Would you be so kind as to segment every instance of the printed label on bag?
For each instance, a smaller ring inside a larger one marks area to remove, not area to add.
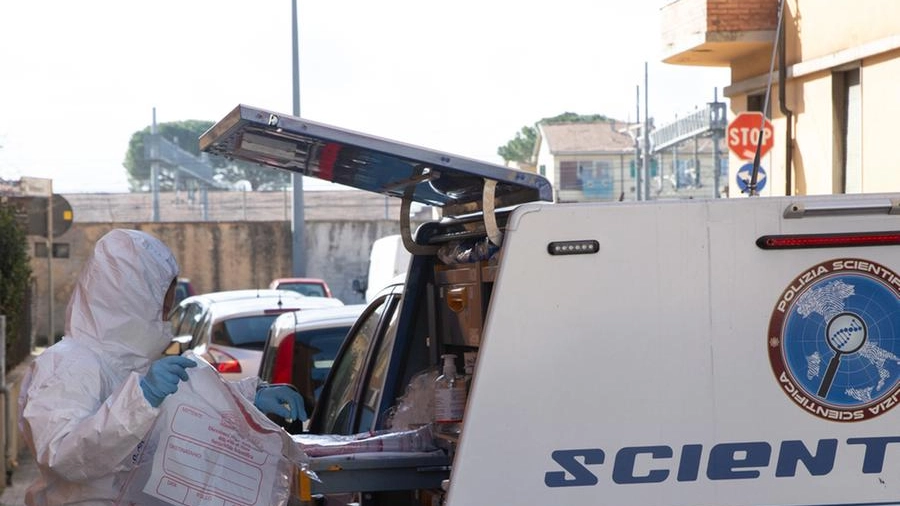
[[[276,462],[268,456],[280,453],[281,440],[277,435],[248,432],[246,423],[219,415],[213,416],[195,407],[182,404],[177,407],[170,424],[162,429],[151,475],[144,489],[147,494],[179,504],[253,505],[260,501],[260,491],[273,488]]]

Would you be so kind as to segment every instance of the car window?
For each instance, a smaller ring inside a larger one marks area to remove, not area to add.
[[[313,283],[283,283],[278,285],[278,289],[295,291],[306,296],[310,296],[325,297],[326,295],[324,288],[321,284]]]
[[[206,308],[200,304],[193,304],[189,306],[180,330],[182,335],[194,335],[202,322],[206,313]]]
[[[178,331],[183,320],[186,312],[186,307],[181,305],[176,305],[171,311],[166,319],[169,321],[172,331],[173,335],[177,336],[180,335]]]
[[[293,360],[292,383],[309,402],[317,399],[340,346],[352,327],[348,326],[318,329],[301,332],[295,334],[293,353]]]
[[[323,434],[350,434],[356,389],[362,375],[365,371],[365,362],[369,347],[377,329],[381,316],[385,309],[389,297],[384,297],[375,303],[374,309],[363,316],[360,324],[352,335],[348,336],[345,351],[334,364],[331,374],[333,378],[329,388],[320,400],[319,410],[323,413],[320,426]]]
[[[190,334],[193,336],[189,347],[194,348],[203,344],[209,344],[209,339],[211,320],[208,313],[206,313],[198,316],[200,320],[194,327],[194,331]]]
[[[371,374],[363,390],[363,402],[360,417],[359,427],[355,432],[363,432],[375,429],[376,415],[381,399],[395,339],[400,311],[393,311],[390,316],[390,322],[379,345],[374,361]]]
[[[262,350],[265,344],[269,329],[278,315],[274,314],[267,314],[227,319],[216,323],[212,326],[211,343],[220,345],[247,349]]]
[[[196,328],[202,318],[203,306],[198,303],[186,303],[173,310],[169,320],[172,325],[172,331],[175,336],[189,335],[193,335]]]

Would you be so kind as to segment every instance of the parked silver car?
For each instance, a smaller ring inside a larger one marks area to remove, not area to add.
[[[169,320],[173,326],[173,331],[183,350],[189,349],[212,364],[225,378],[233,380],[257,375],[264,345],[270,326],[280,314],[329,307],[344,306],[339,300],[317,297],[306,297],[295,292],[279,290],[237,290],[198,295],[183,300],[170,314]]]

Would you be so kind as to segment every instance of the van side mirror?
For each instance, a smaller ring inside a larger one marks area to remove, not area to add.
[[[361,294],[365,294],[367,287],[367,280],[364,278],[356,278],[352,280],[352,289],[356,292]]]

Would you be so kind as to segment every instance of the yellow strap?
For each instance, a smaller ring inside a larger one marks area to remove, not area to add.
[[[298,475],[298,483],[299,499],[302,501],[312,501],[311,492],[311,480],[309,476],[301,471],[297,473]]]

